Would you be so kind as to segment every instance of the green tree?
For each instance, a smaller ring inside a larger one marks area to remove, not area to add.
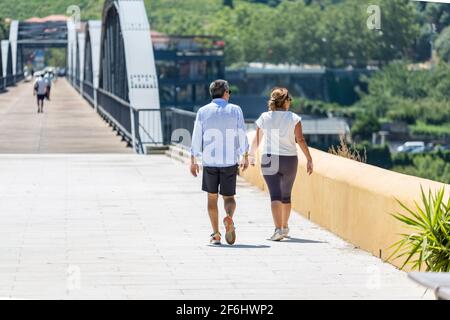
[[[229,7],[233,9],[234,7],[234,5],[233,0],[223,0],[223,5]]]
[[[368,140],[372,140],[372,133],[377,132],[382,128],[378,120],[374,115],[370,114],[364,114],[360,115],[352,126],[351,133],[354,139],[358,141]]]
[[[450,62],[450,27],[446,27],[440,34],[436,40],[435,43],[435,47],[440,58],[447,62]]]
[[[0,40],[8,38],[8,31],[7,33],[8,27],[6,21],[6,19],[5,19],[0,16]]]
[[[416,176],[449,184],[450,182],[450,163],[445,161],[440,158],[434,158],[429,155],[422,155],[424,156],[415,157],[413,160],[413,165],[404,167],[400,166],[393,167],[393,170],[402,173]]]

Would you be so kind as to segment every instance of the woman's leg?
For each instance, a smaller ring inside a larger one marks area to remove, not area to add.
[[[282,208],[282,199],[281,180],[281,176],[279,173],[279,157],[274,155],[263,155],[262,160],[262,170],[264,178],[268,187],[271,199],[271,207],[274,224],[277,229],[282,229],[282,219],[283,215]]]
[[[285,229],[289,227],[289,221],[291,213],[292,207],[293,206],[289,203],[290,204],[282,204],[282,228],[286,228]]]
[[[274,223],[276,229],[280,229],[282,228],[283,218],[283,206],[282,202],[278,201],[273,201],[272,203],[271,201],[271,206]]]
[[[281,178],[279,174],[273,175],[264,175],[264,178],[268,186],[271,198],[271,206],[274,223],[277,229],[282,228],[282,223],[283,213],[282,209],[283,205],[282,203],[281,188]]]
[[[297,173],[298,165],[298,158],[294,156],[295,157],[281,157],[280,162],[280,169],[282,172],[281,182],[282,206],[282,228],[288,228],[289,224],[289,221],[292,209],[291,200],[292,189],[294,184]]]

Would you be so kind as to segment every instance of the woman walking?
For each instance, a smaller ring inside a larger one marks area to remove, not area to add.
[[[291,212],[291,195],[298,168],[297,143],[307,159],[307,172],[310,176],[313,172],[313,162],[302,131],[301,118],[294,113],[289,111],[292,100],[287,89],[283,88],[276,88],[272,90],[270,102],[269,103],[269,111],[262,114],[256,122],[257,129],[250,153],[251,163],[254,167],[256,152],[263,138],[265,143],[261,161],[262,173],[270,191],[272,213],[275,226],[275,232],[270,239],[273,241],[280,241],[289,235],[289,220]]]

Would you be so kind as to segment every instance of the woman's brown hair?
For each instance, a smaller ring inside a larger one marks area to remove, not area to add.
[[[286,101],[290,101],[292,100],[289,94],[289,93],[288,89],[284,88],[279,88],[277,87],[273,89],[272,88],[271,97],[268,103],[269,111],[285,110],[285,103]]]

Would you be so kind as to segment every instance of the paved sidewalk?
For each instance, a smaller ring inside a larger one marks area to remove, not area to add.
[[[33,83],[21,83],[16,87],[8,88],[9,92],[0,94],[0,154],[19,154],[76,153],[132,153],[131,149],[126,147],[126,143],[122,141],[81,96],[76,90],[72,88],[64,78],[59,78],[57,83],[53,85],[51,101],[45,101],[44,114],[37,114],[36,98],[32,94]]]
[[[2,155],[0,162],[0,297],[18,299],[236,299],[421,299],[425,291],[409,281],[404,273],[368,254],[357,249],[297,215],[292,220],[292,240],[279,243],[266,241],[273,230],[267,195],[239,180],[238,210],[236,218],[238,241],[236,246],[211,247],[207,245],[210,229],[205,207],[205,196],[200,191],[200,179],[191,178],[186,167],[163,156],[111,155]],[[429,292],[424,298],[434,298]]]

